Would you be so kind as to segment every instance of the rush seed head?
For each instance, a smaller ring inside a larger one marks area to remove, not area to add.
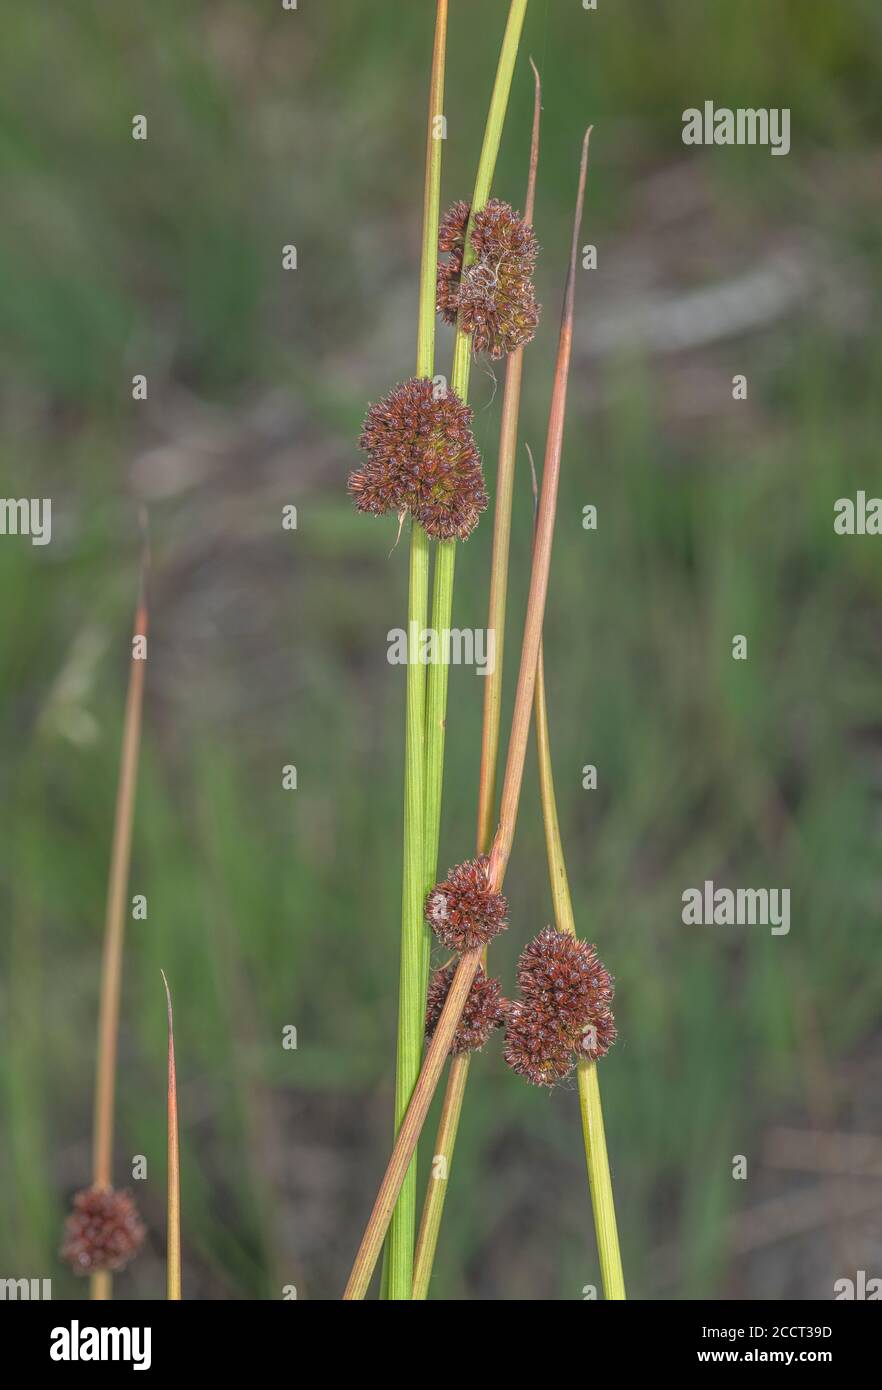
[[[611,1003],[614,991],[612,978],[599,960],[593,946],[547,925],[522,951],[517,968],[517,981],[523,995],[536,1006],[554,1015],[575,1039],[583,1026]]]
[[[439,262],[437,278],[437,308],[442,317],[451,324],[458,322],[471,337],[475,352],[486,351],[495,360],[515,350],[532,339],[540,317],[532,279],[539,247],[532,229],[508,204],[494,198],[475,216],[471,240],[476,259],[463,269],[469,204],[456,202],[442,220],[439,233],[439,251],[448,258]]]
[[[576,1060],[583,1058],[594,1060],[606,1055],[616,1038],[616,1030],[610,1006],[614,991],[612,978],[597,957],[594,946],[547,926],[522,951],[516,971],[521,997],[508,1007],[504,1059],[513,1070],[535,1084],[553,1085],[568,1074]]]
[[[451,950],[466,951],[487,943],[507,927],[507,902],[502,894],[490,890],[487,873],[489,862],[488,856],[483,855],[450,869],[447,879],[437,885],[426,898],[425,917],[443,945]]]
[[[389,395],[369,408],[358,444],[368,455],[366,466],[350,474],[349,489],[359,510],[377,515],[408,510],[430,535],[439,539],[466,539],[488,502],[479,454],[471,428],[472,412],[451,390],[439,394],[430,378],[414,378],[396,386]]]
[[[456,324],[459,302],[459,285],[463,261],[466,231],[470,210],[470,204],[460,200],[452,206],[441,220],[439,231],[439,251],[442,257],[446,255],[447,259],[439,259],[437,271],[437,311],[446,322],[452,325]]]
[[[519,1000],[511,1003],[507,1011],[505,1028],[504,1059],[514,1072],[536,1085],[553,1086],[568,1075],[574,1066],[573,1048],[566,1039],[562,1040],[553,1020],[529,1002]]]
[[[494,1029],[503,1026],[505,1019],[506,1001],[502,998],[500,981],[487,977],[483,969],[479,966],[471,987],[450,1048],[450,1056],[481,1049]],[[429,984],[426,1017],[426,1035],[431,1038],[437,1025],[456,970],[456,961],[435,971]]]
[[[77,1274],[88,1274],[105,1270],[117,1272],[123,1269],[137,1253],[145,1238],[145,1231],[132,1198],[127,1192],[93,1187],[77,1193],[73,1200],[73,1209],[66,1221],[61,1256]]]

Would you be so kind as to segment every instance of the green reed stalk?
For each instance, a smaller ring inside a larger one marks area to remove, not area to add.
[[[514,476],[523,364],[523,348],[519,348],[508,357],[501,419],[490,583],[488,629],[494,633],[494,665],[485,682],[481,763],[478,801],[477,854],[489,852],[495,821],[496,784],[499,745],[507,589]],[[427,1297],[470,1064],[470,1053],[462,1053],[452,1059],[435,1144],[432,1167],[418,1235],[414,1269],[413,1300],[423,1300]],[[538,161],[541,108],[541,86],[538,72],[531,58],[535,81],[533,126],[524,219],[528,224],[533,222]]]
[[[584,1059],[577,1064],[577,1080],[587,1168],[604,1293],[607,1300],[624,1300],[626,1296],[618,1237],[615,1207],[606,1142],[596,1061]],[[557,929],[576,937],[576,928],[560,833],[554,786],[549,739],[543,650],[540,644],[535,699],[535,715],[540,789],[550,882]]]
[[[420,1070],[424,1031],[430,931],[423,918],[423,904],[432,880],[426,881],[425,824],[426,668],[422,662],[409,660],[407,668],[402,920],[395,1106],[395,1132],[399,1129]],[[438,0],[431,75],[426,152],[416,376],[432,377],[434,370],[436,276],[442,145],[436,119],[443,111],[448,0]],[[390,1227],[384,1281],[386,1295],[393,1300],[410,1298],[416,1205],[416,1157],[406,1177]],[[415,521],[411,527],[408,611],[408,642],[426,627],[428,619],[429,536]]]
[[[420,1069],[430,948],[429,932],[422,918],[423,899],[436,878],[441,809],[448,675],[447,661],[431,663],[427,677],[421,666],[408,666],[408,719],[406,793],[405,863],[399,1036],[396,1087],[396,1127],[401,1123]],[[428,140],[423,252],[421,275],[418,376],[432,376],[434,356],[435,280],[438,232],[441,141],[434,138],[434,116],[440,114],[443,97],[443,35],[439,54],[438,29],[443,20],[439,3]],[[527,0],[512,0],[498,67],[478,169],[466,242],[465,265],[475,257],[470,242],[472,219],[488,199],[500,143]],[[389,1229],[386,1289],[389,1299],[404,1300],[411,1298],[416,1207],[416,1155],[406,1175]],[[432,614],[432,629],[443,633],[451,624],[456,541],[439,541],[436,548]],[[427,621],[423,579],[427,578],[428,540],[417,555],[412,553],[408,633],[421,632]],[[417,880],[417,836],[407,830],[408,818],[415,833],[417,824],[416,800],[420,774],[415,770],[417,721],[422,706],[425,748],[421,875]],[[451,389],[463,402],[467,401],[470,370],[470,336],[457,329]],[[446,4],[442,28],[446,33]],[[413,526],[412,538],[422,529]]]
[[[168,1047],[167,1060],[167,1300],[177,1301],[182,1298],[181,1265],[180,1188],[180,1166],[174,1028],[171,994],[165,972],[161,971],[167,1002]]]

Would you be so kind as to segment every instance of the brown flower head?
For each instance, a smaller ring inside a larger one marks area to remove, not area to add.
[[[118,1271],[124,1268],[137,1253],[145,1237],[145,1231],[132,1198],[127,1192],[93,1187],[77,1193],[73,1201],[73,1209],[66,1221],[61,1256],[77,1274],[89,1274],[101,1270]]]
[[[451,950],[466,951],[487,943],[507,927],[507,902],[502,894],[490,890],[487,873],[489,860],[486,854],[450,869],[446,880],[436,885],[426,897],[425,918],[443,945]]]
[[[479,966],[471,987],[450,1048],[451,1055],[482,1049],[492,1031],[504,1024],[506,1001],[502,998],[500,981],[487,977],[483,969]],[[456,970],[456,961],[435,971],[429,984],[426,1017],[426,1035],[431,1038],[436,1028]]]
[[[557,1020],[563,1033],[572,1038],[574,1045],[580,1037],[583,1028],[611,1003],[614,991],[612,978],[598,959],[595,948],[588,943],[547,926],[522,950],[517,969],[517,979],[524,998]]]
[[[617,1037],[610,1005],[614,994],[612,978],[597,957],[593,946],[547,926],[522,951],[516,971],[521,997],[508,1008],[504,1057],[513,1070],[535,1084],[552,1085],[565,1077],[579,1058],[597,1059],[605,1055]]]
[[[523,1076],[533,1084],[551,1086],[564,1079],[574,1067],[573,1045],[566,1039],[562,1039],[553,1019],[549,1018],[542,1009],[523,999],[511,1002],[507,1010],[505,1028],[504,1059],[514,1072]]]
[[[348,487],[358,510],[378,515],[409,510],[429,534],[440,539],[467,538],[488,502],[478,451],[471,428],[472,411],[450,391],[438,392],[430,378],[413,378],[397,386],[384,400],[369,407],[359,442],[369,459],[363,468],[351,474]]]
[[[538,325],[539,310],[532,281],[538,249],[533,230],[506,203],[493,199],[475,216],[471,238],[475,259],[463,269],[469,205],[460,201],[447,212],[440,226],[439,249],[448,258],[439,262],[437,281],[437,310],[448,323],[460,322],[462,328],[471,335],[474,351],[485,351],[496,360],[531,340]]]

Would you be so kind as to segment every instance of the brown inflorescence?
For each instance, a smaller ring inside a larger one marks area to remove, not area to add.
[[[127,1192],[93,1187],[79,1192],[74,1196],[73,1209],[66,1220],[61,1256],[76,1273],[85,1275],[101,1271],[117,1272],[123,1269],[137,1253],[145,1238],[145,1231],[132,1198]]]
[[[478,1050],[483,1047],[493,1030],[504,1025],[507,1004],[502,995],[500,981],[486,976],[483,968],[479,966],[473,981],[450,1048],[451,1055]],[[426,1017],[426,1036],[431,1037],[436,1028],[456,970],[456,961],[435,971],[429,984]]]
[[[508,204],[493,198],[475,215],[470,240],[476,258],[463,268],[470,206],[460,200],[443,217],[439,231],[440,258],[437,275],[437,310],[446,322],[458,325],[471,336],[475,352],[485,351],[496,360],[531,341],[538,324],[539,312],[533,282],[538,246],[532,227],[519,217]]]
[[[359,510],[377,515],[409,511],[431,536],[440,540],[467,539],[488,503],[479,454],[471,428],[472,412],[451,390],[438,390],[430,378],[414,378],[396,386],[388,396],[368,409],[359,442],[368,457],[365,466],[349,475],[349,490]]]
[[[435,886],[427,896],[424,915],[442,944],[450,950],[467,951],[486,944],[507,927],[507,902],[503,895],[491,890],[488,877],[489,856],[483,855],[450,869],[447,879]]]
[[[561,1039],[552,1019],[528,1001],[516,1000],[508,1006],[505,1030],[504,1059],[513,1070],[534,1084],[551,1086],[565,1078],[574,1066],[573,1047]]]
[[[514,1071],[536,1084],[552,1085],[565,1077],[579,1058],[597,1059],[605,1055],[617,1037],[611,1007],[614,991],[612,977],[599,960],[593,946],[548,926],[535,937],[522,951],[516,972],[521,997],[508,1007],[504,1058]]]
[[[523,950],[517,966],[517,980],[522,993],[536,1004],[550,1010],[566,1024],[571,1024],[575,1034],[579,1032],[586,1018],[592,1018],[613,1000],[613,980],[599,960],[593,946],[547,925]]]

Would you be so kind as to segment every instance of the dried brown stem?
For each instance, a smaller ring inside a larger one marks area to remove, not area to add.
[[[359,1300],[365,1297],[401,1187],[420,1134],[481,957],[480,947],[461,956],[437,1026],[429,1045],[417,1083],[397,1136],[395,1144],[343,1296],[344,1300]]]
[[[117,1054],[126,903],[139,758],[146,659],[134,656],[134,639],[148,634],[148,609],[146,591],[148,552],[145,538],[142,552],[139,593],[133,627],[133,646],[125,714],[107,896],[104,943],[102,960],[93,1139],[93,1185],[104,1190],[112,1186],[113,1142]],[[106,1271],[92,1276],[91,1295],[94,1300],[111,1297],[112,1279]]]

